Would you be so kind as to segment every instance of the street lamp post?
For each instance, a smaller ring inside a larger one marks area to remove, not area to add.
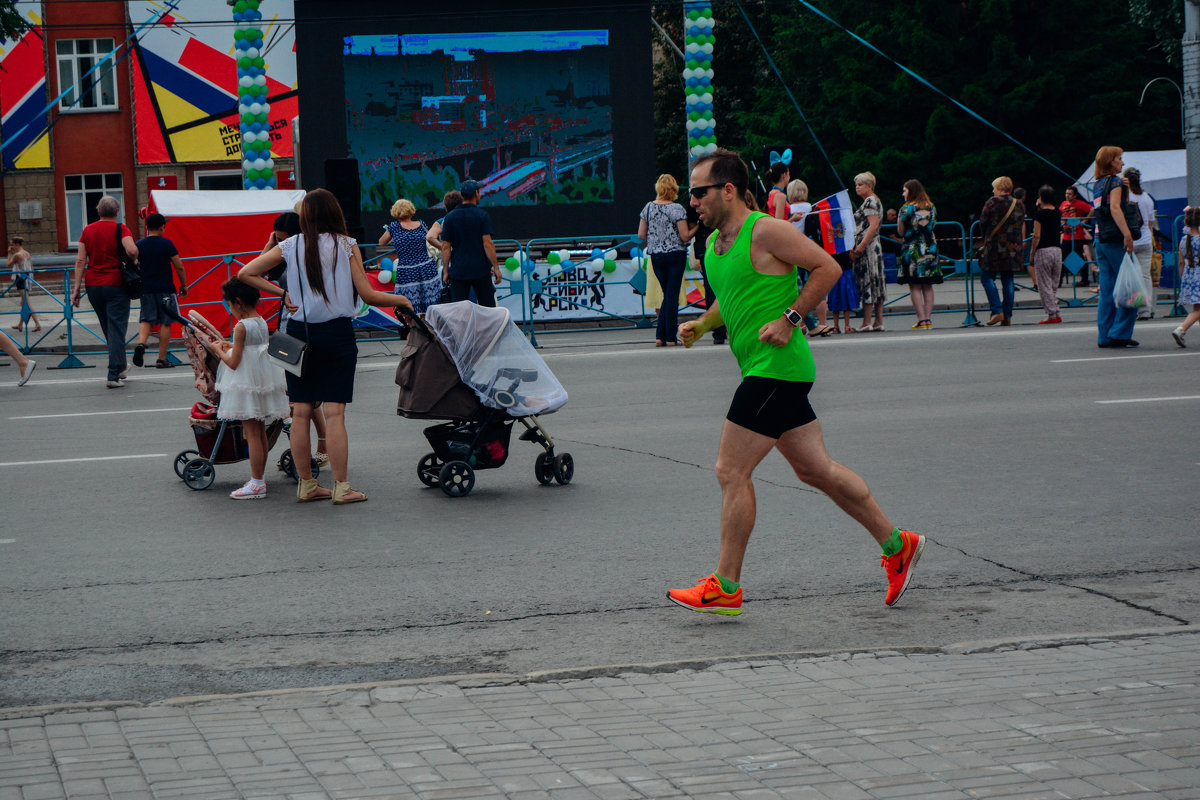
[[[1186,128],[1185,117],[1184,97],[1182,89],[1177,82],[1169,78],[1160,76],[1153,79],[1144,86],[1139,102],[1139,108],[1143,105],[1144,98],[1149,86],[1158,81],[1165,81],[1171,84],[1177,91],[1179,95],[1180,105],[1181,129],[1181,139],[1183,139]]]

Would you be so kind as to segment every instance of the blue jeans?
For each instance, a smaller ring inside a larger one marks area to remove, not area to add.
[[[1126,251],[1123,244],[1108,244],[1096,242],[1094,246],[1099,272],[1099,291],[1097,309],[1098,344],[1104,345],[1116,340],[1131,340],[1137,313],[1136,308],[1116,307],[1113,297],[1116,278]]]
[[[678,307],[679,295],[685,270],[687,265],[687,252],[683,250],[650,254],[651,265],[662,289],[663,299],[659,311],[656,332],[656,339],[666,342],[676,342],[678,337]]]
[[[1009,270],[1001,271],[996,271],[984,269],[981,273],[981,282],[987,298],[991,315],[1001,314],[1006,318],[1012,318],[1014,299],[1014,279],[1013,272]],[[994,283],[997,276],[1001,279],[1003,294],[1003,302]]]
[[[89,302],[97,316],[99,326],[107,344],[108,357],[107,380],[112,381],[118,380],[127,366],[125,346],[126,335],[130,313],[130,298],[122,286],[94,286],[86,289]]]

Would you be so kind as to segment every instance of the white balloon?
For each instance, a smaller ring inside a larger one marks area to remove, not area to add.
[[[712,43],[706,43],[699,48],[706,54],[712,55],[714,49]]]
[[[254,85],[254,79],[248,76],[243,76],[238,79],[239,86],[246,88]]]
[[[378,274],[378,279],[381,284],[389,284],[392,282],[393,276],[392,272],[389,270],[381,270]]]
[[[591,274],[596,275],[600,274],[603,270],[603,259],[593,259],[586,264]]]
[[[711,92],[706,92],[701,95],[701,101],[707,104],[711,104],[713,101],[713,96]]]
[[[251,47],[244,51],[245,57],[252,58],[256,58],[260,55],[260,51],[256,48]]]
[[[570,252],[566,249],[562,249],[558,251],[559,258],[560,256],[560,261],[570,261]]]
[[[686,129],[689,133],[693,132],[696,127],[698,123],[689,119],[685,124]]]
[[[697,157],[701,156],[705,154],[705,147],[701,145],[697,145],[690,148],[690,152],[693,157]]]
[[[264,162],[262,167],[260,169],[273,169],[275,165],[271,158],[267,158]]]
[[[265,75],[259,75],[252,79],[254,84],[260,86],[266,86],[266,79]]]
[[[265,168],[265,160],[261,158],[256,158],[253,162],[253,169],[257,170],[261,170]]]
[[[618,256],[618,251],[615,249],[609,249],[604,254],[604,258],[608,260],[616,260]]]
[[[689,43],[685,46],[685,51],[688,53],[695,53],[700,52],[701,46],[698,44],[693,42]]]
[[[248,112],[256,115],[262,112],[262,108],[260,103],[254,102],[248,106]]]
[[[716,143],[711,143],[703,147],[705,154],[712,154],[718,149]]]
[[[701,70],[704,74],[706,76],[711,80],[715,75],[715,73],[713,69],[710,68],[705,70]]]

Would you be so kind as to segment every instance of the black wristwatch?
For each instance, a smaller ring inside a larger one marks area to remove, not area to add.
[[[803,321],[803,316],[795,310],[789,307],[784,312],[783,317],[794,327],[798,327]]]

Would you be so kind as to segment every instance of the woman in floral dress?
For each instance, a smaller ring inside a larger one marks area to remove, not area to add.
[[[387,226],[378,243],[380,247],[393,246],[395,253],[394,280],[394,292],[403,295],[411,300],[415,314],[423,314],[428,307],[439,302],[442,286],[436,263],[428,252],[426,237],[428,232],[423,222],[413,219],[415,207],[411,201],[402,198],[394,203],[390,212],[393,219]]]
[[[856,227],[855,246],[851,252],[853,259],[853,271],[863,309],[863,323],[858,332],[883,331],[883,307],[885,300],[885,278],[882,251],[878,238],[879,229],[883,216],[882,204],[875,192],[876,178],[871,172],[865,172],[855,176],[854,180],[856,193],[864,201],[854,213]]]
[[[911,328],[915,330],[932,328],[932,315],[934,303],[934,285],[943,282],[942,268],[938,265],[938,252],[934,228],[936,224],[936,210],[919,180],[911,179],[904,184],[902,191],[905,203],[898,213],[897,227],[903,238],[903,248],[901,252],[897,282],[910,286],[910,298],[918,320]]]

